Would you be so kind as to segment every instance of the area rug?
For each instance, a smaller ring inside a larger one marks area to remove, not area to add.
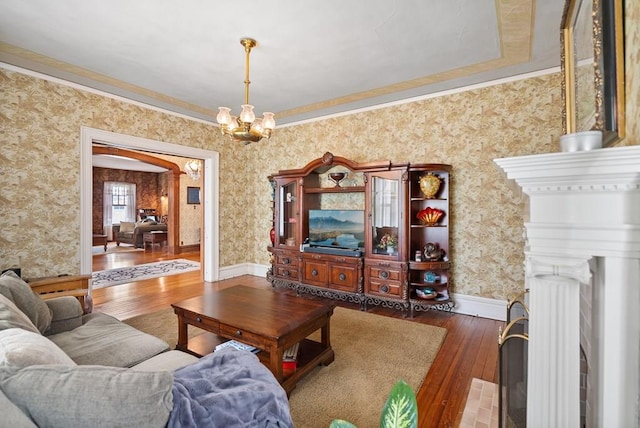
[[[198,270],[200,269],[200,263],[184,259],[171,260],[144,264],[120,268],[99,271],[92,273],[92,285],[93,289],[97,289],[130,282],[178,274]]]
[[[178,329],[177,317],[172,308],[168,308],[159,311],[137,316],[124,320],[125,323],[137,329],[155,336],[163,340],[168,343],[171,349],[174,349],[177,343]],[[203,333],[205,331],[193,326],[188,326],[188,337],[191,338]]]
[[[336,307],[331,322],[331,341],[335,354],[335,361],[327,366],[319,366],[306,376],[291,393],[290,406],[295,428],[327,428],[333,419],[342,419],[350,421],[359,427],[370,427],[379,426],[380,413],[391,389],[398,380],[403,379],[417,392],[446,335],[446,329],[400,319],[391,318],[346,308]],[[174,347],[177,340],[177,319],[171,308],[132,318],[125,322],[141,330],[161,338]],[[190,325],[189,337],[202,333]]]

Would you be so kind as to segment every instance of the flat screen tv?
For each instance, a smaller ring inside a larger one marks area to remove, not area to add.
[[[316,246],[327,246],[343,248],[364,248],[364,237],[365,233],[364,214],[364,210],[309,210],[309,244]]]

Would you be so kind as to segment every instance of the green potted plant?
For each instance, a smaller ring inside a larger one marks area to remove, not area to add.
[[[418,424],[418,409],[415,394],[409,385],[400,379],[393,387],[383,408],[380,421],[380,428],[417,428]],[[355,424],[342,420],[333,420],[329,428],[356,428]]]

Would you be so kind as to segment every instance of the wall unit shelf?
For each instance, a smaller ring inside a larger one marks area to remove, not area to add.
[[[412,312],[433,309],[450,311],[454,305],[449,292],[452,283],[449,255],[449,193],[450,165],[436,164],[394,164],[390,161],[361,163],[327,153],[302,168],[293,170],[283,170],[269,177],[273,190],[273,222],[270,269],[267,276],[274,287],[285,287],[320,297],[359,303],[363,309],[369,305],[379,305]],[[437,224],[425,225],[416,215],[429,207],[443,211]],[[438,190],[434,195],[422,194],[420,186],[426,174]]]
[[[308,194],[317,193],[346,193],[361,192],[365,192],[365,186],[352,186],[350,187],[332,187],[334,188],[328,187],[315,187],[311,188],[307,187],[304,188],[304,193],[310,193]]]

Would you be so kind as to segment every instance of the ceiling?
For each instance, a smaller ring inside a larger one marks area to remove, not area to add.
[[[330,0],[218,1],[196,0],[1,0],[0,5],[0,61],[215,123],[218,106],[228,106],[237,115],[244,98],[244,49],[239,42],[242,37],[253,37],[259,44],[251,53],[250,100],[258,114],[272,110],[279,126],[423,96],[443,91],[560,66],[560,24],[563,0]]]
[[[116,169],[147,172],[158,173],[166,172],[168,169],[134,159],[120,156],[108,155],[92,155],[92,166],[111,169]]]

